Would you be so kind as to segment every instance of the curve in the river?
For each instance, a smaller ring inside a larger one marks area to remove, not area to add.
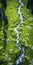
[[[20,39],[19,35],[19,31],[17,30],[20,26],[20,25],[23,21],[23,16],[20,10],[21,10],[21,7],[23,7],[23,4],[21,0],[19,0],[20,6],[18,8],[18,13],[20,16],[20,22],[14,29],[14,30],[16,33],[16,38],[17,36],[16,41],[16,45],[21,52],[19,56],[17,57],[15,61],[15,65],[20,65],[21,64],[25,54],[25,47],[21,47],[21,45],[19,41],[19,37]]]

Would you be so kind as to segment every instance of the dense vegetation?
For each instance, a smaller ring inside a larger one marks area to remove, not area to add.
[[[0,65],[14,65],[15,61],[15,59],[20,53],[19,49],[16,47],[16,34],[14,30],[14,26],[15,28],[19,23],[20,19],[17,9],[18,11],[18,6],[20,5],[18,1],[19,0],[0,0]],[[28,0],[22,0],[24,4],[22,8],[21,7],[21,11],[23,15],[24,21],[23,22],[18,29],[20,36],[20,40],[19,40],[21,44],[21,46],[25,46],[26,50],[26,51],[23,61],[21,65],[33,65],[33,14],[32,16],[33,11],[33,7],[31,6],[33,6],[33,1],[33,0],[31,0],[30,0],[29,0],[29,6],[28,4]],[[32,3],[32,5],[31,5],[30,6],[30,1],[31,1],[32,1],[31,3]],[[32,14],[31,12],[32,10]],[[30,9],[30,7],[31,7],[31,8]],[[31,10],[31,11],[30,12],[30,10]]]
[[[31,13],[33,14],[33,0],[28,0],[27,7],[27,8],[31,9]]]

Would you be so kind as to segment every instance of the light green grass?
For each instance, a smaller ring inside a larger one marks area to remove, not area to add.
[[[8,57],[8,60],[10,55],[11,59],[11,63],[13,63],[16,55],[19,51],[17,47],[16,46],[16,40],[15,42],[16,38],[16,36],[15,38],[16,34],[14,30],[14,27],[18,24],[20,19],[19,18],[18,11],[17,10],[19,3],[15,0],[8,0],[6,1],[7,3],[7,9],[6,7],[5,13],[8,19],[8,29],[5,29],[7,35],[7,39],[4,40],[10,39],[8,40],[11,40],[7,43],[6,44],[7,44],[4,52],[4,49],[2,47],[4,43],[4,47],[5,47],[5,42],[3,41],[4,39],[3,30],[1,30],[5,27],[3,25],[0,32],[0,35],[1,33],[0,38],[1,38],[0,45],[0,53],[3,55],[0,55],[0,60],[3,60],[5,58],[6,59],[5,55],[9,56]],[[2,41],[2,39],[3,39],[3,40]]]

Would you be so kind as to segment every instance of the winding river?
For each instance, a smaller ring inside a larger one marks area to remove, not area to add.
[[[20,38],[18,28],[19,28],[21,23],[23,23],[23,16],[21,12],[21,6],[22,8],[24,4],[23,4],[21,0],[19,0],[20,6],[18,8],[18,13],[20,16],[20,22],[14,29],[14,30],[16,33],[16,45],[21,52],[19,56],[17,57],[15,61],[15,65],[21,65],[23,59],[25,54],[25,47],[21,47],[21,43],[19,41]]]

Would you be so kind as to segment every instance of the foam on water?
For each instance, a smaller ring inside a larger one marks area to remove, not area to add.
[[[18,8],[18,13],[20,16],[20,22],[14,29],[14,30],[16,33],[16,45],[21,52],[19,56],[17,57],[15,61],[15,65],[19,65],[22,61],[24,57],[25,53],[25,47],[21,47],[21,45],[19,41],[20,37],[19,35],[19,31],[17,30],[20,26],[21,23],[23,23],[23,16],[21,12],[21,7],[23,7],[23,4],[21,0],[19,0],[20,6]]]

